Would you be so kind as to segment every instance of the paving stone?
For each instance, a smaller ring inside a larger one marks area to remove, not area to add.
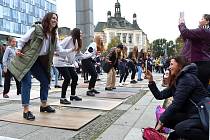
[[[113,124],[117,125],[123,125],[132,127],[143,113],[144,113],[144,111],[146,108],[146,106],[141,106],[141,107],[137,109],[134,107],[133,107],[130,109],[123,115]]]
[[[25,137],[21,137],[22,139],[27,140],[68,140],[78,133],[78,131],[65,130],[61,129],[49,128],[46,127],[45,129],[44,127],[34,132],[24,136]]]
[[[3,136],[15,138],[20,138],[30,133],[32,133],[37,130],[41,128],[42,127],[36,126],[28,125],[13,123],[9,123],[9,124],[1,126],[0,129],[0,135]]]
[[[131,128],[128,126],[116,125],[112,125],[103,133],[101,133],[103,134],[99,136],[96,140],[123,140],[127,133]]]
[[[133,105],[129,104],[122,104],[115,109],[117,110],[127,110]]]
[[[129,133],[128,133],[124,139],[125,140],[143,140],[142,135],[141,129],[136,128],[132,128]]]

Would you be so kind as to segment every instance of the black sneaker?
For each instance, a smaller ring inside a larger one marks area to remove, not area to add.
[[[116,89],[116,87],[111,88],[114,89]]]
[[[95,96],[95,93],[91,91],[87,91],[87,96]]]
[[[73,101],[73,100],[78,101],[82,101],[82,98],[81,98],[77,96],[70,96],[70,100]]]
[[[31,111],[29,111],[25,113],[23,111],[23,118],[27,119],[25,120],[30,120],[31,121],[35,120],[35,116],[33,115]]]
[[[63,88],[59,85],[55,85],[54,87],[57,88]]]
[[[6,93],[5,95],[4,93],[3,98],[9,98],[9,97]]]
[[[112,91],[112,88],[108,87],[105,87],[105,90]]]
[[[3,85],[0,85],[0,87],[3,87]]]
[[[44,112],[53,113],[55,112],[55,109],[48,105],[48,106],[45,107],[41,106],[40,107],[40,112]]]
[[[71,104],[71,102],[66,99],[60,99],[60,104]]]
[[[100,92],[94,89],[90,90],[96,94],[99,94]]]

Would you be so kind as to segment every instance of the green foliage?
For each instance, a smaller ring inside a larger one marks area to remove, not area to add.
[[[177,50],[176,52],[177,47],[172,40],[168,41],[166,39],[162,38],[161,39],[157,39],[152,42],[151,47],[152,53],[154,57],[165,56],[169,57],[174,56],[177,54]]]
[[[182,38],[180,37],[179,36],[176,40],[176,48],[177,54],[180,54],[181,51],[184,46],[184,42]]]
[[[121,42],[119,38],[117,37],[113,37],[115,38],[112,38],[110,43],[108,45],[107,50],[102,53],[102,56],[106,56],[111,48],[115,47],[120,44],[121,44]]]

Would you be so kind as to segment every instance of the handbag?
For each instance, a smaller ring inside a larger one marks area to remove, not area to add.
[[[143,135],[144,136],[142,136],[144,140],[165,140],[167,139],[156,130],[153,128],[147,127],[149,128],[144,128],[142,129]]]
[[[189,99],[195,106],[198,110],[199,115],[201,122],[201,123],[203,127],[205,132],[209,132],[209,119],[210,103],[210,97],[207,97],[203,99],[203,100],[196,104],[192,99]]]
[[[102,67],[104,72],[107,73],[110,71],[113,66],[111,66],[113,65],[107,62],[106,61]]]

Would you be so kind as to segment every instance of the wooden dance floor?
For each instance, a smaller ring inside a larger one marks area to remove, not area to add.
[[[32,111],[36,118],[34,121],[30,121],[26,120],[22,117],[22,111],[13,113],[8,115],[2,115],[0,118],[0,120],[17,123],[23,124],[27,124],[41,126],[49,127],[66,129],[77,130],[79,129],[97,117],[101,114],[101,112],[91,111],[92,110],[86,111],[73,111],[65,109],[65,110],[61,108],[62,109],[56,109],[56,113],[40,113],[38,107],[33,109],[32,110]]]
[[[92,99],[84,99],[84,97],[82,101],[71,101],[71,104],[69,105],[60,104],[60,102],[49,103],[52,105],[59,106],[71,107],[84,108],[90,109],[105,110],[111,110],[121,104],[123,102],[120,100],[102,100],[94,98]]]

